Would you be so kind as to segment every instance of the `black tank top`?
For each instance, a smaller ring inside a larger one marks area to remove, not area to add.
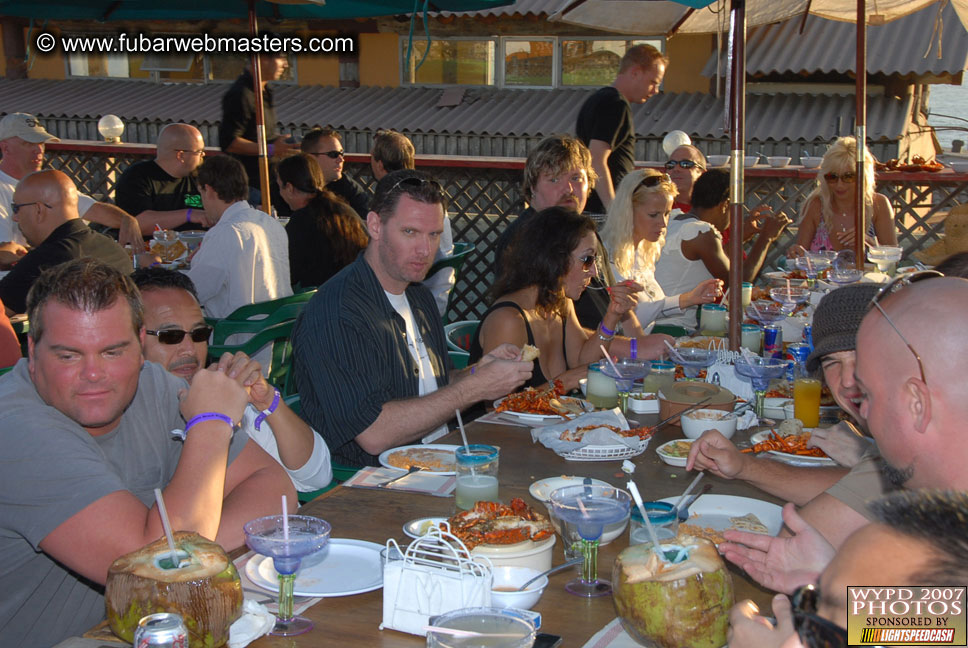
[[[533,333],[524,311],[519,305],[511,301],[504,301],[493,304],[486,312],[472,338],[470,350],[469,365],[478,362],[484,354],[479,339],[481,326],[491,312],[500,308],[509,307],[515,308],[521,315],[524,320],[528,344],[534,345],[534,338]],[[541,369],[540,364],[536,360],[531,379],[525,383],[523,387],[538,387],[548,382]],[[562,319],[562,351],[567,365],[567,354],[565,344],[565,321]]]

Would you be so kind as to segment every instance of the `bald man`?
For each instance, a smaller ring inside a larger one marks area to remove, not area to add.
[[[73,183],[68,176],[58,170],[45,170],[29,174],[16,185],[11,206],[12,216],[27,242],[33,249],[24,256],[0,282],[0,299],[4,304],[8,315],[25,312],[27,292],[43,270],[67,261],[84,257],[93,257],[128,275],[132,270],[132,263],[126,252],[113,240],[90,229],[78,216],[78,194]]]
[[[706,171],[708,165],[705,155],[696,147],[692,145],[683,145],[676,148],[665,165],[667,172],[679,191],[673,206],[674,210],[679,210],[683,213],[689,212],[691,208],[691,198],[693,187],[697,179]],[[676,212],[670,216],[675,217]]]
[[[167,125],[159,134],[155,159],[132,164],[121,176],[116,186],[116,203],[123,209],[137,218],[143,236],[150,235],[156,224],[165,229],[187,230],[211,227],[216,221],[206,214],[202,204],[196,173],[204,158],[204,143],[201,132],[193,126],[181,123]]]

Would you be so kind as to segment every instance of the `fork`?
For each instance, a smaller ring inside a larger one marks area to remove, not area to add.
[[[418,466],[410,466],[407,473],[376,484],[376,487],[385,488],[390,484],[406,477],[412,474],[421,470],[422,468]]]

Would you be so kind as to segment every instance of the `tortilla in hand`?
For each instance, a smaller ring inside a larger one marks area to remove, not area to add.
[[[534,345],[527,344],[522,347],[522,361],[533,361],[537,359],[540,355],[540,350]]]

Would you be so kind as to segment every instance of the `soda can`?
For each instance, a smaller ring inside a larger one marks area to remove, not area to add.
[[[188,648],[188,636],[187,629],[181,616],[175,613],[157,613],[143,617],[139,622],[134,634],[133,648]]]
[[[809,346],[803,342],[790,343],[786,348],[785,357],[787,361],[786,377],[788,381],[793,381],[796,377],[796,367],[805,367],[807,358],[811,351]]]
[[[783,359],[783,341],[782,330],[780,326],[776,324],[768,324],[763,327],[763,357],[770,358]]]
[[[812,354],[814,347],[814,343],[812,337],[812,324],[809,323],[804,326],[803,335],[803,342],[807,344]]]

